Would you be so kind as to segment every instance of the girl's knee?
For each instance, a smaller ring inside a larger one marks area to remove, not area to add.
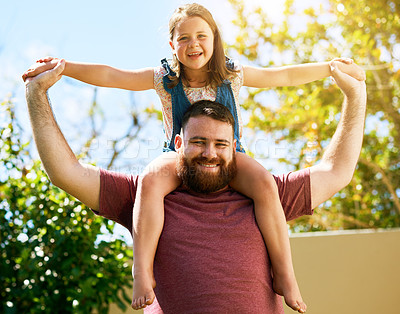
[[[161,168],[153,169],[146,169],[148,170],[139,175],[139,181],[143,187],[149,188],[153,186],[157,186],[161,184],[164,180],[165,182],[169,176],[172,175],[170,169],[166,167],[159,167]]]
[[[168,165],[164,165],[152,169],[148,169],[143,173],[139,177],[139,183],[141,191],[145,193],[160,193],[165,195],[171,192],[175,189],[180,185],[180,181],[176,173],[175,167]]]
[[[256,184],[262,185],[261,186],[265,189],[274,189],[275,191],[276,186],[276,182],[274,178],[270,172],[265,169],[262,171],[260,171],[255,174],[255,179],[254,177]]]

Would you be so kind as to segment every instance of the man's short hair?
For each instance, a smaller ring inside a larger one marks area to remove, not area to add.
[[[185,128],[190,118],[195,117],[202,116],[206,116],[219,121],[224,122],[232,126],[232,131],[234,131],[235,121],[233,116],[229,109],[223,105],[217,102],[206,100],[201,100],[194,103],[188,108],[183,117],[182,122],[182,129],[186,129]]]

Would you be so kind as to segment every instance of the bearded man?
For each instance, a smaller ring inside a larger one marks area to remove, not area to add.
[[[191,106],[185,115],[181,134],[176,137],[175,146],[180,157],[178,172],[184,184],[164,198],[165,220],[154,263],[154,274],[157,284],[155,288],[156,301],[144,309],[145,313],[283,313],[282,299],[272,290],[271,267],[267,250],[255,220],[252,200],[233,190],[227,185],[235,172],[235,141],[233,135],[233,121],[228,109],[214,102],[204,101]],[[46,91],[60,78],[64,65],[62,59],[55,68],[26,81],[26,95],[35,141],[43,164],[52,182],[90,207],[95,213],[116,221],[132,231],[132,209],[135,202],[138,176],[119,174],[79,163],[55,122]],[[340,120],[337,129],[320,162],[312,167],[283,175],[275,178],[284,212],[287,220],[312,213],[314,208],[348,184],[352,177],[361,148],[366,106],[366,93],[365,84],[333,68],[332,74],[345,96]]]

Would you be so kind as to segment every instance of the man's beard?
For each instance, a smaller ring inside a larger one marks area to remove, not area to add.
[[[200,193],[209,193],[217,191],[225,187],[235,176],[237,171],[235,154],[233,154],[231,162],[228,164],[223,160],[219,158],[209,159],[202,157],[195,157],[190,161],[181,154],[178,154],[177,171],[178,177],[181,179],[183,184],[187,186],[192,191]],[[219,164],[219,171],[215,173],[200,170],[198,164]]]

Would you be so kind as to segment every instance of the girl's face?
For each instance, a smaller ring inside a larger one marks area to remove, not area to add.
[[[212,57],[214,46],[214,38],[212,30],[206,21],[199,17],[195,16],[196,17],[188,17],[184,18],[176,25],[172,42],[170,44],[173,52],[181,63],[187,68],[194,70],[207,69],[207,64]]]

